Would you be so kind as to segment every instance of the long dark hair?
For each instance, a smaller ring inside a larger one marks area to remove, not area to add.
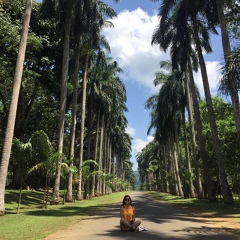
[[[130,199],[130,205],[133,206],[132,201],[130,195],[125,195],[122,202],[122,206],[126,205],[125,204],[125,199],[128,198]]]

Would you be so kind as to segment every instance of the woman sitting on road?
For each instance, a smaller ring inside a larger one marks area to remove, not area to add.
[[[122,205],[120,209],[120,217],[121,217],[120,221],[120,225],[121,231],[126,231],[133,230],[136,232],[140,231],[139,230],[138,226],[142,223],[141,222],[140,220],[135,221],[135,208],[132,204],[131,198],[129,195],[125,195],[123,199]]]

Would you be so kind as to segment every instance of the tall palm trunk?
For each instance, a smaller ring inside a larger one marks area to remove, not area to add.
[[[172,132],[171,136],[171,140],[173,143],[172,149],[173,151],[173,156],[175,169],[176,175],[177,184],[178,188],[179,196],[183,196],[183,193],[181,180],[179,168],[179,165],[181,165],[181,156],[180,151],[178,145],[179,141],[178,138],[177,127],[176,118],[175,115],[173,120],[174,122],[174,133]],[[178,153],[178,158],[177,156]]]
[[[112,152],[111,141],[110,132],[109,130],[108,145],[108,159],[109,157],[108,172],[110,178],[111,174],[113,177],[113,168],[112,164],[113,166],[112,157]],[[111,193],[112,191],[112,190],[109,186],[108,188],[108,192]]]
[[[105,182],[106,166],[106,127],[105,122],[104,120],[103,131],[103,138],[102,153],[102,171],[103,175],[102,184],[102,195],[105,195],[105,190],[106,184],[105,186],[106,180]]]
[[[190,58],[188,58],[188,67],[189,71],[188,71],[190,83],[190,87],[192,96],[194,115],[196,123],[195,126],[196,126],[197,136],[198,141],[203,165],[204,178],[206,187],[206,191],[205,193],[207,200],[211,202],[215,202],[216,201],[216,197],[213,191],[212,180],[212,176],[210,175],[208,161],[208,154],[207,154],[205,146],[206,146],[205,142],[205,138],[203,134],[203,128],[201,119],[200,114],[199,106],[194,82],[192,66],[190,60]],[[196,167],[199,167],[199,163],[198,166]]]
[[[91,142],[92,124],[92,106],[91,101],[89,106],[88,107],[88,111],[89,109],[87,116],[87,141],[87,160],[92,159],[91,154]],[[86,182],[84,190],[84,199],[89,198],[90,198],[90,183],[92,179],[92,176],[89,176],[86,181]],[[90,172],[94,171],[95,164],[92,168],[92,165],[90,168]]]
[[[220,178],[220,180],[224,202],[225,203],[233,203],[233,196],[228,183],[224,165],[224,161],[222,157],[220,144],[219,141],[217,127],[215,119],[214,111],[213,109],[211,96],[208,79],[206,68],[202,52],[200,41],[198,34],[198,29],[196,20],[195,16],[192,16],[193,23],[194,37],[195,42],[197,50],[200,66],[205,95],[207,106],[208,111],[209,119],[212,135],[218,167]]]
[[[164,187],[164,192],[168,193],[170,192],[169,187],[169,180],[168,180],[166,172],[168,172],[167,156],[166,151],[167,153],[167,146],[163,146],[163,153],[164,165],[164,169],[165,171],[163,175]]]
[[[65,114],[66,110],[67,90],[68,77],[69,57],[70,33],[72,16],[72,11],[74,3],[74,0],[70,0],[68,3],[66,16],[65,27],[64,43],[63,48],[62,72],[61,93],[60,111],[59,132],[58,146],[59,158],[57,167],[56,171],[54,188],[53,189],[53,203],[58,204],[60,200],[59,201],[60,180],[61,170],[62,158],[63,146],[64,132]]]
[[[192,172],[191,167],[190,156],[189,152],[188,143],[186,127],[185,116],[184,111],[185,113],[184,108],[182,109],[183,123],[184,140],[185,154],[186,156],[187,170],[189,174],[189,187],[190,197],[193,198],[195,197],[195,193],[193,183]]]
[[[178,160],[177,157],[176,148],[173,146],[176,145],[176,144],[177,143],[173,144],[172,151],[173,149],[173,160],[176,177],[178,190],[179,196],[183,196],[183,192],[182,187],[181,180],[179,172]]]
[[[98,192],[101,196],[102,194],[102,179],[101,174],[102,176],[103,162],[103,140],[104,132],[105,118],[104,113],[102,116],[100,132],[100,138],[99,155],[99,167],[98,172],[99,170],[98,187]]]
[[[80,147],[79,166],[79,174],[78,185],[77,200],[82,200],[82,174],[83,156],[83,150],[84,140],[85,124],[86,106],[87,85],[87,81],[88,65],[89,59],[88,54],[85,61],[83,80],[82,81],[82,98],[81,105],[82,103],[81,110],[81,119],[80,138]]]
[[[222,43],[225,60],[227,71],[229,67],[229,63],[228,56],[231,51],[229,38],[227,30],[225,18],[223,10],[223,5],[222,0],[216,0],[218,12],[219,21],[220,23],[221,33]],[[231,74],[231,70],[228,79],[228,85],[232,102],[235,120],[237,132],[238,139],[240,140],[240,106],[239,99],[238,90],[235,78],[234,79],[234,74]]]
[[[97,160],[98,155],[98,151],[99,135],[99,126],[100,118],[101,106],[98,111],[97,118],[96,134],[95,141],[94,159],[96,162]],[[92,186],[92,195],[94,198],[95,194],[95,186],[96,180],[96,176],[94,173],[93,177]],[[101,173],[98,173],[98,177],[99,175]]]
[[[187,73],[186,72],[185,83],[185,88],[187,100],[187,104],[188,114],[189,123],[190,127],[192,148],[193,156],[193,160],[195,171],[196,177],[197,193],[198,199],[203,199],[203,194],[202,185],[199,168],[199,165],[197,157],[197,146],[196,141],[194,128],[194,124],[193,117],[191,100],[192,100],[190,93],[189,86],[189,78]]]
[[[175,195],[179,196],[179,191],[177,183],[176,171],[174,157],[173,151],[173,147],[174,143],[172,143],[169,139],[168,144],[168,157],[169,161],[168,165],[170,165],[169,168],[170,171],[169,172],[173,180],[172,182],[171,191],[170,193]]]
[[[77,105],[78,85],[78,77],[79,65],[80,45],[80,33],[77,37],[77,42],[75,50],[75,57],[74,74],[73,93],[72,112],[72,121],[71,125],[70,144],[69,159],[71,160],[70,167],[73,167],[74,154],[75,150],[75,142],[76,122],[76,113]],[[71,171],[70,171],[68,179],[68,184],[67,189],[66,200],[67,202],[71,202],[73,201],[72,190],[72,183],[73,175]]]
[[[0,168],[0,216],[5,214],[5,200],[4,200],[6,180],[7,176],[9,162],[12,144],[14,130],[15,124],[16,116],[18,101],[20,90],[22,75],[27,42],[28,32],[31,15],[32,7],[32,0],[26,0],[25,12],[22,29],[18,55],[16,65],[12,95],[9,113],[4,143]]]

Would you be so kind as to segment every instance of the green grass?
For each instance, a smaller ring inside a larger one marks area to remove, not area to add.
[[[166,203],[171,204],[186,210],[193,213],[198,214],[204,217],[212,217],[231,218],[239,221],[240,215],[240,210],[239,203],[232,204],[228,205],[224,204],[220,201],[216,203],[210,203],[204,200],[200,200],[193,198],[186,199],[186,198],[171,195],[166,193],[154,192],[148,192],[152,197]]]
[[[43,193],[36,191],[23,191],[21,208],[20,210],[20,214],[16,214],[17,204],[19,193],[19,191],[7,190],[5,197],[6,205],[5,203],[6,214],[0,217],[0,240],[20,240],[25,239],[32,240],[43,239],[48,235],[60,229],[65,228],[72,223],[80,220],[99,211],[104,207],[122,200],[122,196],[128,192],[120,192],[98,197],[89,200],[77,201],[72,203],[68,203],[56,205],[48,205],[48,209],[41,209]]]

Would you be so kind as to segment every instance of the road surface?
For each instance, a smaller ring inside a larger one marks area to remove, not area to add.
[[[206,220],[189,216],[187,212],[167,204],[161,203],[145,193],[138,191],[131,193],[131,197],[136,209],[136,218],[141,220],[141,226],[145,226],[149,231],[137,232],[121,232],[119,226],[120,213],[119,213],[121,201],[111,206],[105,208],[100,212],[93,216],[90,216],[66,228],[56,232],[46,237],[45,240],[92,240],[90,239],[97,240],[131,240],[140,239],[149,240],[198,240],[240,240],[240,236],[232,234],[217,226],[209,223]]]

